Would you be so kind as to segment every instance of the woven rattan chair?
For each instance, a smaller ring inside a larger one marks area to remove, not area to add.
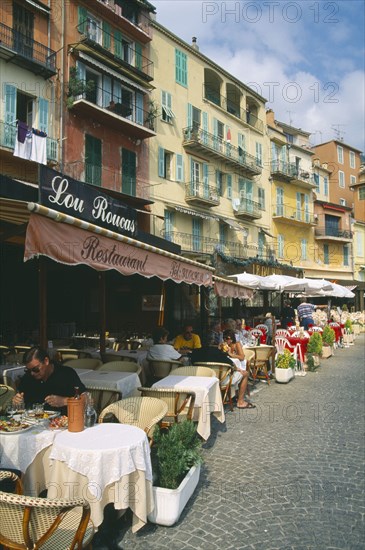
[[[99,359],[90,357],[90,358],[71,359],[63,362],[64,365],[67,366],[74,368],[87,369],[95,370],[102,366],[102,361]]]
[[[100,353],[103,364],[108,362],[117,361],[123,361],[123,356],[118,355],[115,353],[104,353],[102,352]]]
[[[180,376],[194,376],[211,377],[216,376],[215,371],[208,367],[202,366],[183,366],[176,369],[173,369],[170,374]]]
[[[0,413],[4,411],[14,395],[15,395],[15,390],[11,387],[10,386],[1,384],[0,387]]]
[[[259,346],[255,348],[255,357],[252,361],[252,366],[251,370],[254,381],[257,378],[265,378],[268,384],[270,384],[270,379],[269,372],[270,364],[269,362],[273,352],[272,348],[267,346]]]
[[[90,385],[85,385],[86,391],[90,393],[93,400],[94,405],[97,415],[99,415],[103,409],[116,402],[122,399],[122,394],[117,390],[106,388],[101,387],[88,384]]]
[[[232,380],[233,374],[235,370],[234,366],[225,363],[203,362],[198,362],[193,366],[200,366],[207,367],[214,371],[215,375],[219,381],[223,404],[229,404],[230,410],[233,411],[233,404],[231,390]]]
[[[155,380],[158,380],[164,378],[169,375],[173,368],[178,366],[181,367],[181,363],[179,361],[171,360],[153,360],[149,359],[148,362],[151,374]]]
[[[194,392],[181,390],[158,388],[149,388],[141,387],[137,389],[141,392],[142,397],[150,397],[159,399],[165,402],[168,408],[167,412],[161,422],[161,427],[165,428],[171,426],[175,423],[185,420],[193,420],[195,400],[196,397]]]
[[[57,499],[37,498],[4,492],[0,492],[0,542],[5,549],[60,550],[91,549],[91,543],[94,533],[93,525],[90,519],[90,508],[88,503],[82,499]]]
[[[19,495],[23,494],[23,486],[21,480],[15,472],[4,470],[0,472],[0,485],[1,489],[2,487],[3,482],[7,482],[14,483],[14,492]]]
[[[86,352],[76,349],[67,348],[63,349],[59,348],[56,350],[57,356],[57,360],[63,363],[72,359],[90,358],[92,357],[90,353]]]
[[[107,415],[114,415],[118,422],[127,424],[138,427],[144,430],[148,436],[152,445],[153,439],[153,434],[155,427],[162,419],[166,415],[168,408],[167,404],[162,400],[150,397],[129,397],[112,404],[105,408],[101,413],[99,417],[99,423],[104,421]]]
[[[125,361],[114,361],[102,364],[97,370],[100,371],[110,371],[114,372],[115,371],[135,373],[138,375],[140,374],[142,369],[140,365],[132,361],[129,362]]]

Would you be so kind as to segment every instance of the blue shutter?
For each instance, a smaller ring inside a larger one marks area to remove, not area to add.
[[[203,163],[203,189],[204,197],[207,198],[209,197],[209,184],[208,169],[208,165],[207,163]]]
[[[305,219],[306,223],[309,223],[310,221],[309,204],[309,195],[307,194],[304,195],[305,202],[304,207],[305,215]]]
[[[114,30],[114,53],[116,57],[123,59],[123,55],[122,38],[122,34],[119,30]]]
[[[143,113],[144,113],[143,108],[143,94],[136,92],[136,123],[143,125],[144,120]]]
[[[103,20],[102,23],[102,32],[103,30],[102,43],[104,48],[110,50],[111,46],[111,28],[110,24]]]
[[[17,90],[15,86],[9,84],[5,84],[5,137],[4,144],[6,147],[13,148],[15,145],[16,127],[16,106]]]
[[[203,132],[202,139],[203,143],[208,144],[209,139],[208,132],[209,131],[208,124],[208,113],[203,111],[202,114],[202,122]]]
[[[181,182],[185,181],[184,180],[184,173],[183,156],[180,154],[176,154],[176,181]]]
[[[48,100],[47,100],[43,98],[39,98],[39,118],[38,122],[40,130],[48,134],[48,122],[49,104]]]
[[[302,193],[298,192],[296,194],[296,219],[301,220],[301,194]]]
[[[177,83],[181,83],[181,78],[182,73],[181,66],[181,53],[179,50],[175,49],[175,79]]]
[[[197,251],[201,251],[201,221],[195,218],[194,217],[192,221],[193,237],[193,250],[197,252]]]
[[[323,247],[324,260],[324,264],[328,265],[329,263],[329,246],[328,244],[324,244]]]
[[[283,188],[278,187],[276,190],[276,206],[277,212],[276,212],[278,216],[282,216],[284,212],[283,202],[283,198],[284,194]]]
[[[158,175],[159,177],[164,178],[165,176],[165,153],[163,148],[159,146],[158,151]]]
[[[227,197],[228,199],[232,199],[232,176],[231,174],[227,174]]]
[[[173,231],[174,217],[174,213],[170,211],[166,210],[164,212],[164,216],[165,232],[164,230],[165,235],[165,239],[171,241],[173,240]]]
[[[193,113],[193,109],[192,104],[188,103],[187,106],[187,126],[189,130],[190,133],[192,128]]]

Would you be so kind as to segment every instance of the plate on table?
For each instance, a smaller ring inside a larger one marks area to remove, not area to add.
[[[41,422],[42,421],[47,420],[51,420],[59,416],[60,412],[55,411],[51,410],[44,410],[44,412],[42,416],[38,417],[36,417],[32,411],[26,411],[25,414],[25,418],[32,422],[37,421]]]
[[[65,415],[61,415],[63,416],[58,416],[50,421],[48,427],[49,429],[53,430],[64,429],[68,427],[68,417]]]
[[[7,435],[17,434],[25,432],[33,428],[35,426],[23,421],[18,421],[10,418],[5,420],[0,419],[0,434]]]

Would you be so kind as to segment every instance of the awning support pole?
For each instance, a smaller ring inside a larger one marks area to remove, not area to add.
[[[48,345],[47,334],[47,270],[46,259],[43,257],[39,257],[38,264],[38,273],[39,295],[39,344],[42,348],[47,349]]]
[[[105,353],[106,349],[106,297],[105,276],[104,272],[98,272],[99,292],[99,301],[100,323],[100,353]]]

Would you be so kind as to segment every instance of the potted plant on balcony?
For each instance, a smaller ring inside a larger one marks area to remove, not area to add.
[[[275,363],[275,376],[276,382],[281,383],[288,383],[294,376],[294,370],[296,366],[296,362],[295,358],[288,349],[284,349],[283,353],[278,354]]]
[[[155,101],[150,99],[149,103],[149,107],[146,115],[145,122],[146,126],[150,129],[154,131],[155,129],[155,120],[159,114],[159,108]]]
[[[323,330],[322,335],[322,341],[323,345],[322,350],[322,358],[328,358],[333,354],[332,349],[334,344],[335,338],[335,332],[330,326],[326,325]]]
[[[94,91],[95,87],[95,82],[92,80],[86,82],[78,77],[78,75],[76,67],[71,67],[69,74],[68,88],[67,97],[66,103],[68,108],[71,108],[77,96],[83,96],[88,94]]]
[[[320,356],[322,352],[323,343],[321,334],[318,332],[314,332],[310,337],[308,342],[307,349],[307,361],[308,371],[313,371],[317,369],[320,364]]]
[[[200,465],[202,461],[201,450],[201,442],[197,435],[194,423],[190,421],[185,421],[173,425],[166,433],[157,427],[154,434],[153,458],[154,484],[153,489],[154,509],[148,516],[149,521],[162,525],[170,526],[177,522],[185,506],[192,495],[198,483],[200,474]]]

